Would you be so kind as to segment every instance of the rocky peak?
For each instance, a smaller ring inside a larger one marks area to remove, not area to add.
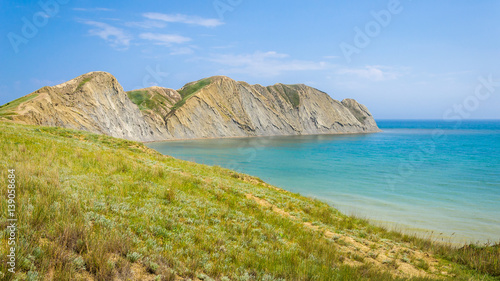
[[[341,102],[332,99],[328,94],[303,84],[288,85],[279,83],[271,86],[251,85],[245,82],[238,82],[226,76],[215,76],[188,83],[178,90],[156,86],[125,92],[114,76],[105,72],[92,72],[80,76],[62,84],[51,87],[44,87],[22,98],[0,107],[0,118],[27,124],[64,127],[89,131],[132,140],[146,141],[174,139],[284,135],[322,134],[378,132],[378,128],[367,108],[351,99],[346,99]]]

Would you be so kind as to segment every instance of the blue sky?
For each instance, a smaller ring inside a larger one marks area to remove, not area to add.
[[[353,98],[366,105],[378,119],[443,119],[473,118],[500,119],[500,1],[489,0],[477,1],[454,0],[430,1],[391,0],[355,1],[235,0],[148,1],[41,0],[37,1],[1,1],[0,51],[0,105],[48,85],[55,85],[91,71],[107,71],[114,75],[126,90],[156,85],[177,89],[188,82],[215,75],[224,75],[253,84],[271,85],[277,83],[304,83],[329,93],[334,99]]]

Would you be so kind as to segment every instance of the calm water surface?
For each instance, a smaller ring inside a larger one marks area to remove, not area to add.
[[[218,165],[256,176],[281,188],[326,201],[345,213],[359,215],[375,222],[428,236],[432,230],[433,236],[456,242],[477,242],[500,241],[500,121],[467,121],[460,124],[435,121],[377,121],[383,133],[360,135],[336,135],[280,137],[179,141],[147,144],[160,152],[182,159],[210,165]]]

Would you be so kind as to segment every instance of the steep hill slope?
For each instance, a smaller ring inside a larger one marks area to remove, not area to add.
[[[21,99],[0,107],[0,115],[6,118],[22,124],[55,126],[83,130],[126,139],[147,140],[154,140],[158,133],[154,132],[134,103],[128,97],[114,76],[104,72],[91,72],[59,85],[51,87],[47,86],[40,89]]]
[[[454,249],[424,240],[385,231],[362,220],[346,216],[324,203],[273,187],[256,178],[218,167],[210,167],[163,156],[140,143],[68,129],[22,125],[0,122],[0,176],[6,187],[10,168],[14,170],[16,191],[16,216],[18,220],[15,275],[8,272],[7,256],[10,252],[8,222],[5,215],[0,221],[0,280],[411,280],[429,280],[438,278],[453,280],[491,280],[500,275],[499,247],[468,247]],[[7,199],[1,199],[0,212],[7,214]]]
[[[212,77],[211,83],[201,89],[187,100],[184,105],[171,114],[166,123],[168,133],[174,138],[253,136],[348,133],[375,132],[379,130],[368,110],[362,112],[360,121],[356,118],[351,110],[325,93],[304,85],[288,85],[278,84],[273,86],[265,87],[258,85],[250,85],[244,82],[238,82],[226,77]],[[355,101],[351,103],[358,105]]]
[[[25,124],[56,126],[84,130],[132,140],[147,141],[174,139],[258,136],[377,132],[379,129],[367,108],[353,100],[336,101],[325,93],[305,85],[291,85],[277,84],[273,86],[250,85],[244,82],[237,82],[227,77],[217,76],[189,83],[179,90],[155,87],[125,92],[113,76],[104,72],[92,72],[76,78],[63,84],[52,87],[45,87],[27,96],[0,107],[0,117]]]

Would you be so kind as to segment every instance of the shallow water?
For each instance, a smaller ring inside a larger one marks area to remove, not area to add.
[[[467,121],[459,124],[436,121],[377,121],[383,133],[360,135],[335,135],[305,136],[179,141],[147,144],[152,148],[168,155],[209,165],[218,165],[256,176],[284,189],[324,200],[345,213],[353,214],[400,229],[421,234],[433,231],[433,236],[456,242],[483,242],[500,241],[500,121]]]

